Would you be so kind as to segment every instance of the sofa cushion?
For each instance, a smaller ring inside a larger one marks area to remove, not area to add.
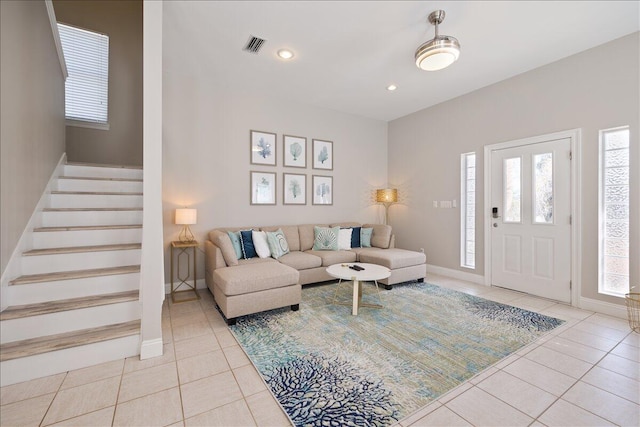
[[[371,239],[371,246],[385,249],[389,247],[391,238],[392,228],[391,226],[382,224],[364,224],[363,227],[369,228],[373,228],[373,233]]]
[[[356,262],[356,253],[351,251],[320,251],[310,250],[304,253],[314,255],[322,259],[322,266],[329,266],[335,264],[341,263]]]
[[[373,228],[368,228],[362,227],[360,231],[360,241],[361,245],[360,246],[364,248],[371,247],[371,239],[373,231]]]
[[[300,239],[298,230],[298,226],[292,225],[294,226],[288,225],[290,226],[261,227],[261,230],[265,231],[274,232],[280,230],[282,231],[286,240],[288,247],[290,251],[300,251]]]
[[[319,227],[315,226],[314,229],[315,239],[314,241],[313,250],[332,250],[330,251],[338,250],[339,246],[339,234],[340,228],[338,227],[331,228],[327,227]]]
[[[302,270],[320,267],[322,266],[322,259],[315,255],[298,251],[293,251],[284,255],[277,260],[282,263],[298,270]]]
[[[426,257],[424,253],[394,248],[383,250],[369,250],[360,252],[359,255],[360,262],[367,263],[371,263],[381,265],[393,270],[395,269],[407,267],[424,264],[426,261]]]
[[[299,225],[298,228],[300,240],[300,251],[306,251],[312,249],[314,242],[315,238],[314,229],[315,226],[327,227],[329,225],[323,224],[307,224],[303,225]],[[290,245],[290,250],[294,250],[291,247]]]
[[[270,231],[266,231],[267,241],[271,255],[274,259],[278,259],[284,255],[290,252],[289,246],[285,236],[281,229],[277,229],[279,230],[272,232]]]
[[[361,226],[361,224],[356,222],[342,222],[344,223],[339,223],[331,224],[330,227],[334,227],[349,228],[357,227]]]
[[[361,254],[363,253],[372,252],[383,251],[385,250],[378,248],[364,247],[361,247],[357,248],[352,248],[351,251],[355,253],[356,253],[356,261],[361,261]]]
[[[241,265],[216,269],[213,274],[213,278],[214,282],[226,296],[239,295],[298,284],[299,274],[297,270],[278,262],[260,262],[249,265]]]
[[[239,259],[238,261],[238,265],[257,264],[257,263],[270,262],[279,262],[272,258],[265,258],[253,257],[255,258],[245,259]]]
[[[252,230],[244,230],[240,232],[240,239],[243,259],[249,259],[257,256],[255,249],[254,242],[253,244]]]
[[[239,259],[242,257],[242,252],[240,240],[240,236],[239,232],[235,231],[227,231],[227,233],[231,241],[233,246],[236,253],[236,258]]]
[[[209,233],[209,238],[221,251],[224,259],[227,266],[233,266],[238,265],[238,259],[232,243],[227,233],[218,230],[214,230]]]

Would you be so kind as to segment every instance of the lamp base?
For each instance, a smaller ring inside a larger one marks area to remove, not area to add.
[[[184,225],[184,226],[179,235],[179,241],[182,242],[191,242],[195,241],[195,238],[188,225]]]

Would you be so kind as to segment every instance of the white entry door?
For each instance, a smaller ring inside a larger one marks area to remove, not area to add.
[[[556,140],[491,151],[491,249],[492,284],[563,302],[570,302],[571,298],[571,179],[570,138]]]

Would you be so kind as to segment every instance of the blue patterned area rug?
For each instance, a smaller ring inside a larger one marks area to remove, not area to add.
[[[361,308],[358,316],[351,316],[351,307],[332,304],[336,284],[303,287],[300,311],[294,312],[287,308],[242,317],[230,328],[296,426],[380,426],[391,425],[561,324],[561,320],[426,283],[411,282],[380,293],[384,309]],[[352,293],[351,282],[339,286],[338,300],[350,302]],[[367,283],[364,290],[363,302],[378,303],[375,287]]]

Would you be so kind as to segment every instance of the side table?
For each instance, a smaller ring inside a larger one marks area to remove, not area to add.
[[[173,303],[191,301],[201,299],[196,289],[196,250],[198,246],[198,242],[194,240],[189,242],[171,241],[171,297]],[[183,292],[192,292],[196,295],[192,298],[176,300],[176,295]],[[180,261],[183,256],[187,256],[187,270],[185,275],[181,270],[181,265]],[[193,286],[188,281],[191,276],[190,266],[191,262],[191,257],[193,257],[192,266],[193,264]],[[177,262],[177,278],[179,281],[174,283],[174,262]],[[187,289],[179,289],[184,286]]]

